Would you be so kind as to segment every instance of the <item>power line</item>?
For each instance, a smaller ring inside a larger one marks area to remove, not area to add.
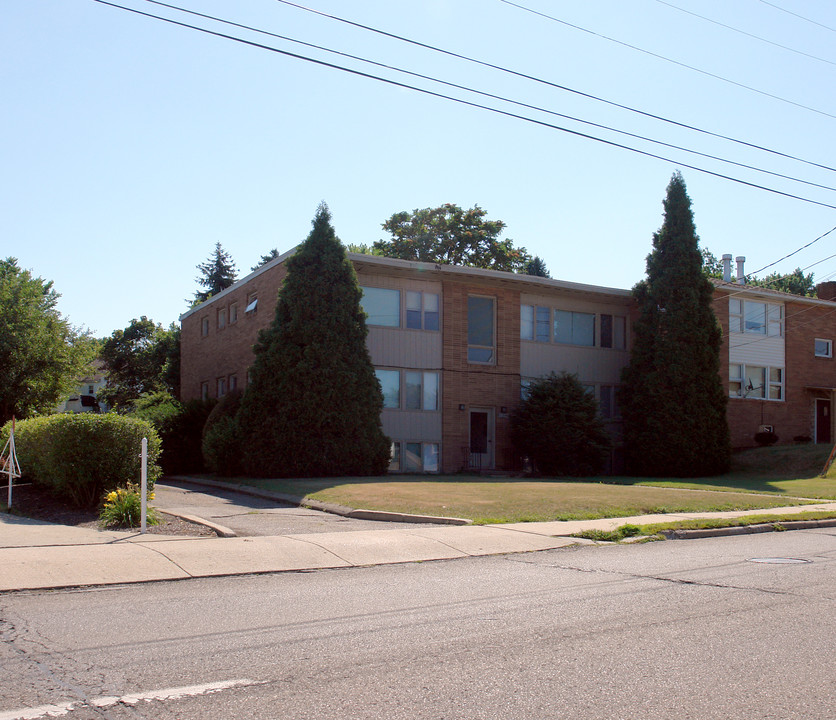
[[[566,86],[534,76],[448,50],[382,30],[298,4],[289,0],[275,0],[280,3],[352,26],[449,56],[535,82],[599,102],[665,123],[769,153],[816,167],[835,172],[836,168],[752,143],[657,115]]]
[[[750,91],[778,101],[828,117],[836,119],[836,115],[788,99],[753,87],[687,64],[631,44],[568,22],[509,0],[500,0],[500,2],[530,13],[617,44],[678,66]]]
[[[749,274],[754,275],[767,269],[793,256],[817,242],[835,231],[836,231],[836,226],[829,230],[808,243],[772,263],[769,264]]]
[[[831,65],[836,66],[836,62],[810,54],[805,52],[770,40],[705,16],[678,6],[664,0],[656,0],[656,2],[689,15],[748,37],[784,50],[824,63]]]
[[[778,10],[828,30],[832,32],[836,32],[836,29],[823,24],[799,14],[786,9],[774,3],[763,0],[759,1]]]
[[[533,118],[484,105],[385,78],[266,45],[138,10],[103,0],[94,0],[94,2],[171,24],[272,52],[369,79],[376,80],[393,86],[411,90],[449,101],[538,125],[628,151],[647,157],[657,159],[712,176],[785,197],[836,210],[836,205],[830,204],[778,190],[713,171],[625,145]]]
[[[149,3],[242,29],[350,59],[471,93],[551,115],[637,139],[731,165],[810,186],[836,192],[836,188],[721,157],[623,130],[538,106],[433,77],[330,48],[221,18],[157,0],[144,0]]]

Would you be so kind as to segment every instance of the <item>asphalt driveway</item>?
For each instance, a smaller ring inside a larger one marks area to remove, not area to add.
[[[156,483],[153,505],[162,511],[169,510],[199,517],[229,528],[240,536],[273,536],[348,531],[394,529],[407,526],[403,523],[348,518],[316,510],[290,505],[229,490],[195,485],[171,480]],[[409,527],[438,527],[434,524],[409,523]]]

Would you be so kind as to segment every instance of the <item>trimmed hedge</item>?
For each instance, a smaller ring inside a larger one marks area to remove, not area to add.
[[[46,487],[80,507],[96,507],[105,493],[131,482],[139,483],[141,470],[141,439],[148,438],[148,461],[147,470],[149,491],[161,473],[157,461],[160,450],[160,439],[151,424],[145,421],[110,413],[106,414],[81,413],[52,415],[17,422],[15,437],[17,454],[24,477],[39,485]],[[8,438],[10,427],[9,423],[2,429],[3,443]]]

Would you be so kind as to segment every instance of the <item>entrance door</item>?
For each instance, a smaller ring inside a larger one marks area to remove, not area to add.
[[[831,443],[831,401],[824,399],[816,399],[816,443],[823,443],[827,444]]]
[[[493,409],[470,409],[470,464],[473,469],[493,469],[494,428],[493,419]]]

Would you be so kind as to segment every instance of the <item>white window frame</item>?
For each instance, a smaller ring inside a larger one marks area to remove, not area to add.
[[[746,300],[734,297],[729,297],[729,328],[731,333],[744,334],[752,334],[769,337],[782,337],[784,333],[784,305],[776,303],[771,303],[764,301]],[[764,317],[763,324],[750,328],[746,327],[747,305],[764,305]]]
[[[402,399],[402,387],[403,383],[400,370],[388,368],[375,368],[375,373],[379,383],[383,392],[384,401],[383,410],[400,410],[403,404]],[[386,405],[387,400],[385,391],[383,391],[383,384],[381,381],[381,373],[385,373],[389,374],[389,377],[397,377],[398,384],[397,395],[397,405]]]
[[[833,343],[831,339],[815,338],[814,345],[814,353],[815,357],[826,358],[833,358]],[[824,343],[824,349],[820,352],[819,343]]]
[[[781,402],[785,400],[786,371],[783,367],[738,363],[730,363],[729,368],[729,398],[737,399],[763,400],[773,402]],[[748,388],[749,373],[754,370],[762,371],[763,381],[760,386]],[[738,386],[734,390],[733,386]]]
[[[219,331],[225,328],[227,323],[226,320],[226,308],[220,308],[217,312],[217,327]]]
[[[232,303],[229,307],[229,324],[234,324],[238,319],[238,302]]]
[[[399,470],[404,472],[427,473],[436,474],[440,472],[441,444],[437,442],[411,440],[393,441],[393,446],[390,463],[390,470]],[[419,453],[413,454],[419,462],[413,465],[408,464],[411,456],[408,450],[409,446],[417,447]],[[394,457],[397,453],[399,459],[398,468],[393,467]],[[434,458],[434,466],[427,462],[428,458]]]
[[[553,330],[552,335],[554,343],[564,345],[570,345],[582,347],[595,347],[598,334],[597,327],[598,323],[598,319],[595,313],[567,310],[557,308],[554,310],[552,322]],[[592,318],[592,340],[590,343],[582,342],[577,342],[575,322],[575,316],[583,316]],[[554,328],[558,321],[558,312],[569,316],[570,330],[570,341],[559,340],[557,331]]]
[[[405,308],[404,321],[404,328],[411,330],[424,330],[430,332],[438,332],[441,328],[440,295],[437,293],[406,289],[403,303]],[[410,313],[418,312],[419,327],[414,327],[410,325]],[[427,318],[435,314],[435,318],[437,327],[433,328],[427,328]],[[417,309],[414,302],[416,298],[417,295]],[[434,301],[428,299],[434,297]],[[431,309],[434,303],[435,309]]]

